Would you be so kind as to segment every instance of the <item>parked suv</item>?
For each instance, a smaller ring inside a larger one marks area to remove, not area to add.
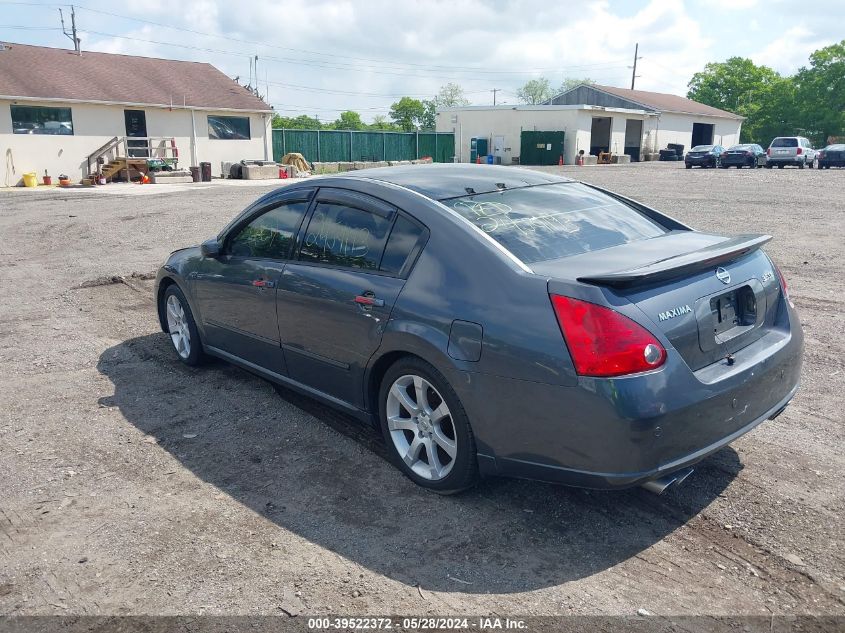
[[[806,166],[813,168],[816,157],[816,152],[807,138],[794,136],[796,137],[777,137],[771,143],[767,151],[768,160],[766,166],[768,168],[775,166],[782,168],[787,165],[795,165],[802,169]]]

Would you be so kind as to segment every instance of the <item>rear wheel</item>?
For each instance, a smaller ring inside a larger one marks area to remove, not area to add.
[[[806,165],[806,162],[803,162],[798,164],[799,169],[804,169]]]
[[[443,375],[431,365],[417,358],[407,358],[398,361],[385,373],[379,395],[381,428],[389,452],[396,465],[412,480],[419,485],[442,494],[456,493],[471,487],[478,479],[476,448],[468,418],[458,397]]]
[[[778,166],[777,164],[778,169],[783,169],[784,167],[784,165],[783,164],[779,164]]]
[[[692,165],[688,163],[686,163],[685,166],[686,169],[691,169],[692,167]]]
[[[173,284],[166,289],[162,299],[167,325],[168,333],[174,348],[180,360],[188,365],[194,366],[200,364],[205,358],[196,324],[186,298],[177,285]]]

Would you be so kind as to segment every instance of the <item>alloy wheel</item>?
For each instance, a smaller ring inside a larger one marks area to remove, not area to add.
[[[391,438],[400,457],[411,470],[419,476],[430,481],[438,481],[448,476],[454,466],[457,455],[457,437],[448,405],[434,386],[422,376],[408,374],[396,379],[388,392],[386,404],[387,425]]]
[[[184,308],[177,296],[171,295],[167,298],[166,307],[166,313],[169,333],[174,347],[181,358],[186,359],[190,356],[191,350],[191,342],[190,331]]]

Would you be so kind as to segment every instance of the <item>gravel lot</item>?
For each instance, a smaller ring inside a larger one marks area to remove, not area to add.
[[[0,191],[0,363],[0,614],[501,614],[635,614],[641,608],[655,614],[845,614],[843,394],[845,390],[845,295],[842,218],[845,207],[845,170],[685,170],[678,163],[641,165],[553,169],[637,198],[701,229],[729,233],[762,232],[776,236],[768,250],[781,265],[806,329],[806,355],[802,389],[786,412],[702,463],[683,485],[659,498],[641,490],[600,493],[519,481],[490,480],[463,496],[444,498],[420,490],[384,461],[378,439],[341,415],[220,362],[194,371],[178,363],[154,317],[149,280],[129,275],[155,271],[170,250],[205,239],[269,186],[141,187],[112,185],[109,191]]]

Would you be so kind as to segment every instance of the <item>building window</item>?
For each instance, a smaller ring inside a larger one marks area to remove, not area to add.
[[[40,134],[63,135],[73,135],[73,128],[71,108],[64,108],[33,106],[27,106],[11,105],[11,115],[14,134]]]
[[[214,116],[208,115],[208,134],[210,139],[229,140],[248,140],[251,138],[250,133],[250,123],[248,117],[218,116]]]

